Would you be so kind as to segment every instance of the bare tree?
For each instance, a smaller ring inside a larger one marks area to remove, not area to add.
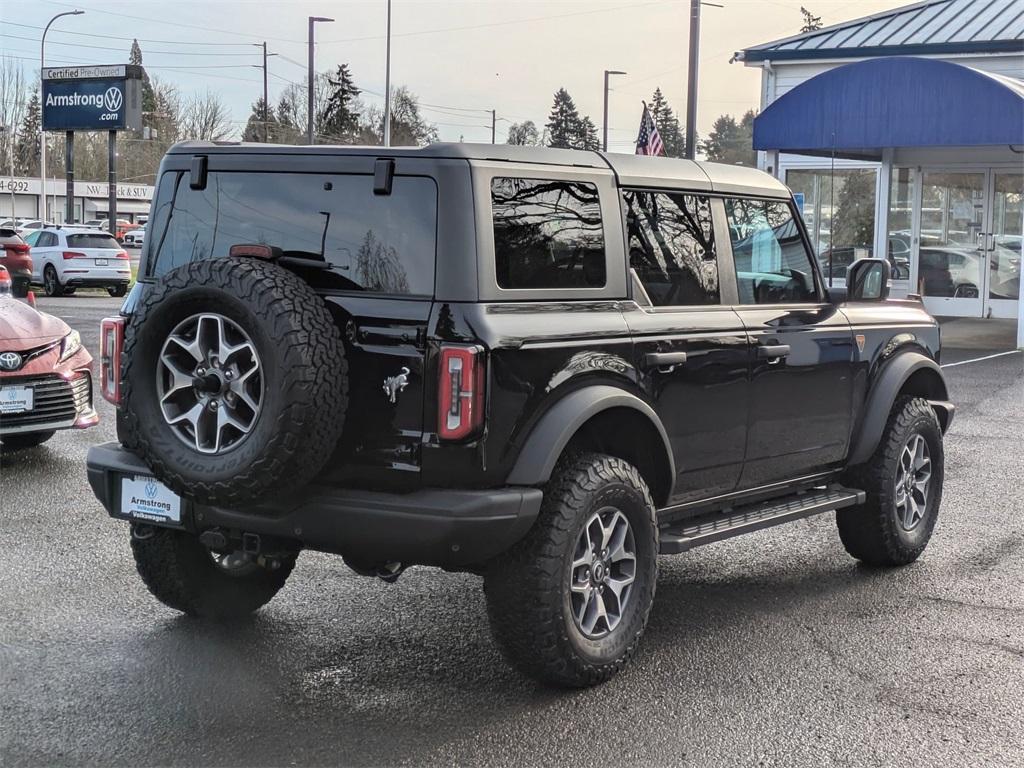
[[[196,94],[186,103],[182,115],[180,128],[182,138],[199,140],[220,141],[228,139],[233,133],[230,111],[218,95],[208,90],[203,94]]]
[[[0,126],[4,126],[0,136],[0,174],[8,172],[11,166],[11,154],[14,150],[14,135],[23,122],[30,91],[29,83],[25,76],[23,65],[9,56],[3,56],[0,60]]]

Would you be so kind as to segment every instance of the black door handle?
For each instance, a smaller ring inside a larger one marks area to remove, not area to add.
[[[687,362],[687,352],[653,352],[645,354],[644,361],[645,366],[649,368],[656,367],[663,372],[671,372],[675,366]]]
[[[778,360],[789,355],[791,351],[790,345],[762,345],[757,348],[757,355],[759,359],[766,359],[773,363],[777,363]]]

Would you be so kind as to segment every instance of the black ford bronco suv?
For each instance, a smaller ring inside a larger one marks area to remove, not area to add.
[[[670,159],[536,148],[454,144],[407,149],[190,144],[175,146],[162,162],[138,281],[118,316],[102,323],[102,394],[119,405],[118,442],[95,446],[88,452],[88,480],[109,515],[129,521],[132,551],[144,583],[160,601],[187,614],[220,619],[255,612],[283,586],[302,548],[336,553],[357,573],[394,581],[409,564],[482,574],[490,622],[504,654],[524,672],[544,681],[577,687],[605,681],[623,667],[643,633],[655,592],[659,557],[834,509],[842,543],[853,557],[875,566],[907,565],[923,552],[936,522],[943,484],[943,436],[954,414],[939,365],[939,329],[918,300],[889,300],[887,263],[869,258],[849,266],[845,288],[826,288],[789,190],[772,177],[751,169]]]

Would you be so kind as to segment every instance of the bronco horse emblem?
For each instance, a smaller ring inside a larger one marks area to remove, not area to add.
[[[399,375],[391,376],[386,378],[383,387],[384,393],[388,396],[389,402],[396,403],[398,394],[405,389],[408,384],[408,377],[411,370],[403,366]]]

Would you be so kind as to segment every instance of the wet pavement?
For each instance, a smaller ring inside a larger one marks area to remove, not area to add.
[[[0,481],[0,765],[539,765],[1024,765],[1024,452],[1024,365],[1019,354],[946,369],[958,415],[947,441],[947,478],[941,517],[929,549],[917,564],[891,572],[866,569],[844,554],[830,514],[663,559],[650,628],[627,671],[600,688],[572,693],[543,688],[505,667],[488,633],[480,579],[414,567],[393,585],[357,576],[334,557],[304,552],[286,588],[259,614],[239,626],[219,627],[184,618],[153,600],[135,573],[125,524],[107,518],[88,489],[83,463],[88,445],[114,438],[113,411],[102,401],[100,427],[61,434],[39,449],[2,456]],[[99,318],[115,312],[119,301],[79,295],[39,304],[69,320],[95,355]]]

